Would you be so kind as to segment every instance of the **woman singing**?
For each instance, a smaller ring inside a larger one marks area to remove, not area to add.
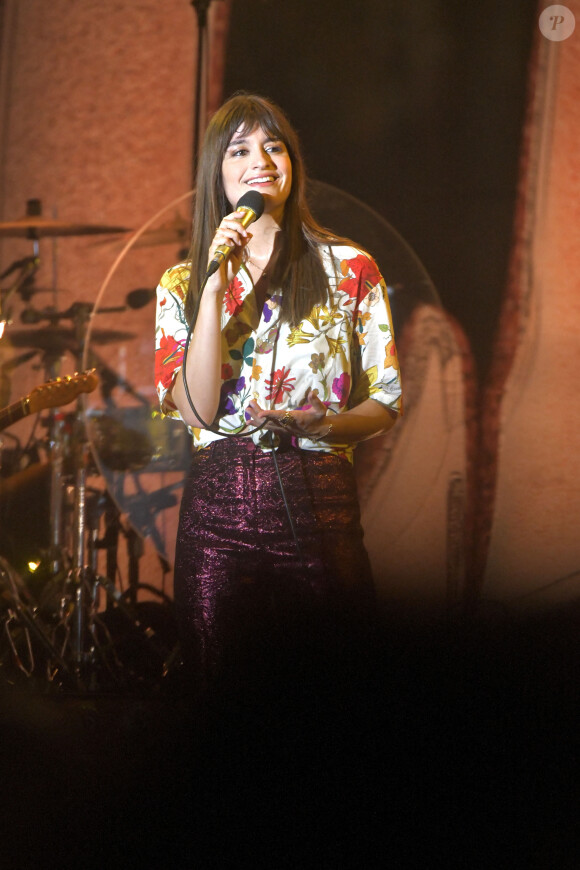
[[[401,389],[385,284],[371,256],[316,224],[306,202],[304,168],[296,134],[280,109],[262,97],[244,94],[231,97],[210,121],[199,163],[192,243],[188,261],[166,271],[157,290],[156,384],[163,413],[183,420],[193,437],[194,456],[182,499],[175,560],[175,600],[184,646],[204,681],[228,667],[260,632],[283,643],[295,624],[332,624],[345,618],[363,620],[372,612],[373,585],[362,533],[352,463],[354,445],[392,428],[400,412]],[[263,214],[246,227],[235,204],[251,190],[263,196]],[[217,247],[228,245],[233,251],[208,279],[199,302],[199,292]],[[188,325],[194,321],[184,372],[183,361]]]

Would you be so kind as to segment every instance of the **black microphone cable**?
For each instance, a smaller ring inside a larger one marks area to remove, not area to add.
[[[200,288],[194,312],[191,321],[188,325],[188,331],[184,348],[183,363],[183,384],[186,397],[191,410],[205,429],[226,438],[243,438],[251,436],[265,427],[266,421],[248,431],[237,433],[226,433],[213,425],[206,422],[196,410],[189,388],[187,380],[187,360],[192,333],[197,319],[203,293],[208,280],[211,274],[208,270]],[[294,520],[289,506],[276,454],[274,440],[275,434],[269,431],[271,452],[279,483],[282,498],[298,556],[303,568],[306,568],[304,557],[299,541]]]

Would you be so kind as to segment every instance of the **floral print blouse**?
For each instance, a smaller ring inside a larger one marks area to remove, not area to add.
[[[322,260],[329,280],[330,296],[327,302],[316,306],[296,328],[278,321],[281,291],[268,294],[258,319],[251,275],[243,264],[224,294],[222,317],[222,376],[221,397],[216,422],[222,432],[242,435],[255,427],[245,419],[245,407],[253,397],[263,409],[299,409],[307,407],[307,392],[314,388],[330,413],[341,413],[371,397],[396,412],[400,411],[401,387],[390,312],[385,283],[373,259],[363,251],[349,246],[321,246]],[[163,276],[157,290],[155,381],[162,413],[182,419],[171,399],[171,388],[182,364],[187,332],[184,304],[190,273],[188,264],[181,264],[169,269]],[[352,445],[326,444],[303,438],[294,440],[301,449],[340,453],[352,460]],[[202,429],[190,428],[195,448],[201,448],[224,436]],[[255,432],[251,437],[259,445],[262,432]]]

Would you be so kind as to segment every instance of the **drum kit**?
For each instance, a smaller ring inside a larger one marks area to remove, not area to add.
[[[78,302],[59,312],[52,307],[39,311],[29,304],[35,291],[34,278],[40,266],[39,241],[42,237],[109,235],[129,232],[124,227],[68,223],[43,218],[38,200],[30,200],[25,218],[0,224],[0,236],[31,239],[34,254],[14,262],[0,274],[0,280],[11,279],[10,287],[0,290],[0,344],[21,353],[0,366],[0,635],[0,681],[54,691],[95,692],[157,688],[181,664],[170,595],[139,580],[139,559],[142,548],[140,531],[126,521],[110,485],[109,472],[117,482],[127,472],[150,467],[154,454],[163,469],[173,458],[162,455],[167,443],[157,444],[156,423],[148,406],[119,409],[119,414],[88,417],[83,399],[99,388],[104,392],[113,373],[101,363],[67,377],[58,377],[63,354],[71,354],[79,370],[87,358],[86,337],[93,306]],[[46,381],[9,405],[11,370],[40,354]],[[131,335],[121,330],[90,328],[91,345],[111,345]],[[14,423],[33,413],[37,418],[24,449],[8,429]],[[128,586],[120,589],[117,550],[122,535],[126,540],[129,559]],[[23,328],[11,328],[11,302],[18,294],[24,301]],[[106,309],[112,313],[145,304],[154,294],[140,290],[125,306]],[[90,476],[105,478],[104,487],[90,486]],[[174,239],[181,242],[183,227],[174,228]],[[75,410],[68,413],[60,409],[75,400]],[[151,233],[150,244],[159,244],[157,231]],[[183,467],[182,456],[173,466]]]
[[[141,558],[145,544],[155,549],[162,572],[169,574],[170,540],[190,453],[190,440],[185,427],[162,418],[149,402],[150,374],[143,377],[135,361],[142,359],[139,333],[131,345],[139,308],[144,310],[156,293],[149,288],[131,289],[120,306],[116,290],[109,309],[101,303],[110,276],[128,249],[170,244],[183,248],[190,233],[190,223],[176,215],[160,227],[156,222],[192,195],[190,191],[165,207],[128,240],[123,241],[124,227],[70,223],[42,218],[40,202],[30,199],[25,218],[0,224],[0,237],[30,239],[34,253],[12,263],[0,275],[0,680],[82,691],[158,686],[181,665],[170,595],[145,576],[155,560]],[[396,330],[411,318],[417,306],[438,304],[437,295],[424,269],[408,246],[385,220],[351,196],[320,182],[310,182],[308,197],[317,221],[345,236],[359,239],[391,272],[389,295]],[[30,303],[39,291],[33,282],[40,265],[39,239],[94,235],[94,245],[121,244],[122,249],[93,305],[77,301],[61,312],[55,307],[38,310]],[[10,406],[13,389],[9,376],[20,366],[41,356],[46,382]],[[34,429],[23,448],[10,427],[17,419],[36,413]],[[118,547],[124,541],[129,563],[124,585],[119,578]],[[68,378],[58,378],[63,356],[73,357],[77,374]],[[18,328],[10,322],[11,302],[19,296],[24,303]],[[74,412],[59,408],[76,399]],[[107,312],[113,316],[100,321],[92,317]],[[1,353],[8,346],[11,358]]]

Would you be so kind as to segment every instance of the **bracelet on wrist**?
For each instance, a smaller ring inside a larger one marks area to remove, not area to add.
[[[334,428],[333,423],[330,423],[327,429],[322,433],[316,436],[313,435],[308,437],[310,440],[317,443],[320,441],[325,440],[332,432]]]

